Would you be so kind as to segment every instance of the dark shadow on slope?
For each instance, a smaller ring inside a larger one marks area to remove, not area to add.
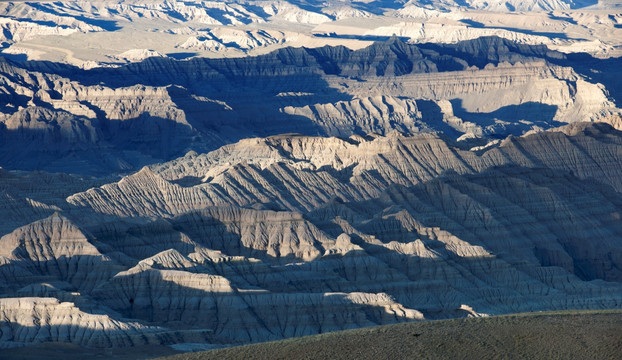
[[[497,313],[567,308],[563,303],[549,302],[548,297],[554,296],[571,299],[568,303],[581,308],[606,308],[620,301],[611,297],[620,285],[590,282],[595,279],[620,282],[622,254],[609,239],[620,237],[622,228],[612,216],[589,229],[533,228],[527,232],[508,235],[494,225],[492,221],[500,221],[508,229],[525,229],[524,219],[520,217],[530,199],[542,197],[542,187],[549,188],[565,200],[564,205],[577,210],[600,203],[612,209],[601,211],[616,214],[622,209],[622,199],[611,189],[595,190],[590,181],[580,181],[570,175],[560,176],[549,170],[527,169],[513,167],[488,171],[480,175],[443,178],[408,188],[393,185],[387,192],[396,194],[369,201],[343,205],[362,215],[360,220],[351,223],[354,228],[375,238],[373,242],[349,233],[354,243],[362,247],[366,253],[383,262],[392,270],[382,270],[386,274],[394,271],[407,277],[411,291],[395,288],[392,282],[403,284],[399,277],[391,281],[369,278],[351,265],[344,267],[345,263],[325,263],[325,267],[347,279],[350,286],[364,286],[369,283],[384,283],[384,287],[372,289],[389,293],[406,306],[420,310],[429,318],[456,317],[467,314],[458,308],[463,304],[468,304],[476,310],[491,309]],[[492,252],[493,256],[460,256],[438,239],[425,233],[414,234],[391,217],[381,217],[399,213],[400,209],[409,213],[426,227],[446,231],[471,245],[482,246]],[[409,242],[416,238],[439,257],[419,257],[390,250],[376,242]],[[544,223],[556,212],[546,207],[529,210],[535,224]],[[547,238],[561,244],[560,249],[573,259],[570,264],[562,262],[561,253],[550,250],[543,240]],[[519,244],[515,249],[499,243],[520,238],[531,239],[536,246],[532,249]],[[458,202],[445,190],[435,190],[440,186],[458,191],[453,196],[470,195],[473,204]],[[523,178],[533,185],[530,191],[514,194],[518,186],[510,184]],[[483,204],[492,218],[482,222],[477,218],[477,204]],[[581,282],[585,287],[582,291],[569,290],[559,284],[569,281]],[[617,235],[588,235],[603,228],[613,230]],[[587,300],[593,290],[605,292]],[[565,222],[562,215],[552,221],[559,223]],[[505,202],[513,196],[512,206]],[[374,209],[375,214],[369,216],[369,209]],[[327,262],[324,257],[315,261]],[[480,190],[472,189],[473,185],[479,186]],[[403,200],[394,203],[393,198]],[[506,186],[492,185],[496,182]]]
[[[177,52],[173,53],[167,53],[166,55],[171,58],[178,60],[183,60],[191,58],[198,55],[198,53],[190,52]]]
[[[569,38],[567,34],[563,33],[555,32],[542,32],[536,31],[517,28],[508,27],[492,26],[487,26],[482,23],[469,19],[461,19],[459,21],[471,27],[475,28],[484,29],[499,29],[529,35],[539,36],[543,36],[549,38],[569,39],[576,40],[583,40],[585,39]],[[567,18],[557,18],[557,20],[562,20],[566,21]]]
[[[67,25],[60,25],[50,20],[51,21],[40,20],[28,18],[22,18],[11,16],[7,16],[6,18],[19,22],[21,22],[30,23],[53,28],[58,27],[62,29],[67,29],[71,27]],[[12,40],[14,39],[10,39],[8,40]]]
[[[249,2],[244,4],[244,8],[253,14],[254,14],[258,16],[264,20],[268,20],[268,19],[271,15],[267,14],[263,8],[251,2]]]
[[[226,279],[214,278],[211,283],[204,280],[205,286],[216,285],[213,290],[182,285],[184,281],[177,272],[170,273],[148,270],[117,277],[99,288],[94,293],[98,301],[128,317],[178,329],[203,329],[209,334],[207,341],[218,344],[245,343],[278,339],[286,337],[306,335],[349,328],[405,321],[400,315],[386,314],[383,307],[355,303],[344,294],[308,293],[298,294],[294,293],[244,292],[229,288]],[[177,341],[190,342],[180,337]],[[217,288],[221,280],[223,288]]]
[[[351,39],[365,41],[384,42],[390,40],[393,36],[369,35],[358,35],[342,34],[338,34],[334,32],[329,33],[314,33],[313,36],[321,38]],[[397,37],[404,42],[411,39],[408,37]]]
[[[176,231],[182,232],[195,242],[206,248],[220,251],[224,254],[231,256],[240,256],[259,259],[269,264],[285,264],[302,260],[293,253],[282,255],[281,251],[286,252],[299,245],[296,241],[308,241],[308,244],[302,244],[301,249],[307,246],[319,256],[323,253],[317,238],[308,239],[300,238],[296,235],[292,235],[291,243],[283,241],[280,234],[266,234],[261,232],[269,229],[283,227],[282,231],[292,231],[292,226],[298,225],[304,227],[305,220],[294,218],[293,213],[277,212],[261,210],[237,209],[233,208],[229,212],[240,211],[239,217],[235,214],[226,222],[211,215],[209,211],[194,211],[178,216],[171,220],[172,226]],[[247,230],[253,231],[254,225],[248,223],[251,219],[242,218],[244,214],[257,217],[257,222],[264,223],[263,230],[256,229],[257,234],[242,234],[242,231]],[[254,236],[263,236],[258,239]],[[243,241],[253,242],[247,244]],[[228,209],[224,208],[225,214]],[[245,225],[249,229],[244,229]]]
[[[2,279],[12,286],[14,291],[31,284],[62,281],[72,285],[74,290],[87,293],[98,285],[107,280],[123,269],[119,264],[102,256],[88,255],[79,255],[68,257],[63,255],[51,260],[23,259],[11,260],[6,264],[1,265],[0,277],[2,275],[12,274]]]
[[[117,24],[117,21],[111,20],[96,19],[90,18],[80,15],[69,15],[61,13],[44,3],[32,2],[28,5],[44,13],[49,13],[61,17],[69,18],[84,22],[85,23],[90,25],[99,27],[107,31],[116,31],[122,28]]]
[[[616,214],[622,213],[622,199],[610,186],[594,186],[594,181],[578,179],[570,174],[560,175],[549,169],[527,169],[516,166],[489,170],[477,175],[453,176],[442,178],[408,188],[398,186],[390,187],[380,199],[369,202],[368,208],[376,208],[378,213],[392,206],[406,210],[426,227],[443,229],[472,245],[484,246],[502,259],[518,264],[522,261],[540,261],[539,266],[557,266],[585,281],[597,279],[622,282],[622,253],[611,239],[622,237],[622,226],[616,220]],[[365,225],[364,221],[355,227],[386,241],[399,241],[400,237],[408,240],[408,230],[399,230],[398,221],[384,220],[374,214],[375,223]],[[593,220],[579,220],[585,212],[599,215]],[[519,248],[522,241],[538,245],[531,250]],[[383,229],[393,229],[393,237],[382,236]],[[431,240],[423,234],[417,234],[425,243]],[[574,224],[569,229],[561,224]],[[404,199],[398,203],[388,199]],[[430,248],[438,251],[438,246]]]
[[[494,36],[488,36],[470,40],[463,41],[453,44],[438,44],[432,43],[418,44],[417,46],[422,49],[432,50],[442,55],[447,55],[459,58],[467,62],[469,66],[475,66],[482,69],[489,64],[497,65],[501,62],[515,63],[529,61],[535,58],[544,58],[550,53],[554,53],[543,45],[532,45],[518,44],[512,41]]]
[[[79,116],[54,108],[49,103],[37,102],[39,106],[17,110],[17,106],[25,106],[26,98],[16,94],[6,94],[0,98],[6,98],[5,109],[11,115],[10,122],[15,129],[7,129],[4,124],[0,124],[0,164],[7,169],[56,171],[94,175],[101,175],[110,172],[128,171],[156,161],[166,161],[184,154],[189,150],[209,151],[247,135],[248,131],[234,121],[234,117],[227,114],[235,112],[225,110],[222,105],[212,102],[195,100],[188,94],[181,96],[169,88],[173,101],[180,101],[180,106],[187,114],[171,112],[171,119],[151,115],[147,112],[141,113],[138,117],[124,120],[110,120],[101,109],[86,102],[80,102],[96,114],[96,119]]]
[[[329,165],[325,165],[313,171],[317,173],[321,172],[325,172],[329,174],[334,178],[343,183],[347,183],[351,179],[353,175],[353,171],[357,164],[352,164],[348,166],[338,170],[333,167],[334,166]],[[339,195],[336,195],[337,198],[340,199]],[[348,140],[343,140],[346,141]]]
[[[4,205],[0,212],[0,237],[12,232],[17,228],[48,217],[60,209],[65,211],[69,206],[64,199],[76,192],[85,191],[89,188],[102,185],[118,178],[107,178],[97,179],[81,177],[62,173],[54,174],[38,171],[29,172],[9,171],[2,169],[0,173],[0,202]],[[40,206],[40,204],[47,204],[51,207]]]
[[[326,5],[323,3],[318,1],[310,0],[312,1],[306,0],[291,0],[287,2],[290,3],[298,7],[303,10],[314,13],[322,14],[322,8]]]
[[[223,11],[219,9],[210,9],[209,14],[209,15],[215,18],[223,24],[226,25],[233,25],[234,23],[232,19],[231,21],[231,17],[233,17],[229,12]],[[242,23],[248,25],[253,23],[253,19],[244,18],[236,17],[234,21]]]
[[[444,244],[439,241],[428,239],[423,239],[427,248],[438,253],[438,258],[429,258],[409,255],[387,249],[386,247],[368,242],[353,234],[353,241],[364,249],[365,253],[386,265],[386,272],[396,272],[403,275],[406,279],[397,281],[402,286],[397,286],[386,280],[382,281],[386,285],[378,289],[391,295],[400,303],[409,308],[417,309],[429,320],[467,317],[468,313],[461,310],[461,305],[466,303],[476,310],[494,308],[496,313],[520,312],[520,308],[513,305],[519,299],[524,299],[528,295],[515,290],[510,290],[514,286],[497,281],[490,276],[483,273],[479,268],[486,267],[480,264],[495,262],[494,258],[486,259],[475,257],[458,257],[447,250]],[[494,288],[506,288],[507,303],[500,302],[498,297],[490,297],[489,292]],[[486,275],[492,278],[486,282]]]
[[[502,107],[494,111],[486,113],[475,113],[466,111],[463,107],[461,99],[454,99],[450,101],[453,109],[454,115],[466,121],[472,122],[480,126],[484,129],[485,134],[491,137],[503,139],[509,135],[521,135],[537,126],[543,129],[547,129],[561,126],[566,124],[553,120],[558,109],[556,105],[551,105],[535,102],[528,102],[517,105],[510,105]]]
[[[577,72],[585,77],[589,82],[596,83],[600,83],[604,85],[608,95],[615,103],[618,107],[622,106],[622,58],[617,58],[599,59],[584,53],[571,53],[558,56],[547,57],[547,60],[557,65],[571,67]]]
[[[85,85],[100,84],[116,88],[140,84],[152,86],[171,86],[187,89],[187,94],[177,97],[181,102],[177,105],[184,111],[196,114],[189,119],[193,124],[204,123],[216,129],[215,135],[227,142],[232,142],[242,138],[254,136],[265,136],[290,132],[297,132],[309,135],[323,134],[322,129],[305,117],[288,115],[280,111],[286,98],[280,94],[295,93],[313,93],[312,97],[296,97],[297,105],[302,106],[322,102],[349,100],[350,96],[328,86],[317,69],[317,65],[308,66],[315,63],[315,59],[303,50],[285,49],[267,56],[256,58],[226,59],[194,59],[186,61],[175,61],[171,59],[153,58],[114,70],[102,68],[85,71],[64,67],[63,71],[56,71]],[[196,99],[192,99],[189,95],[205,97],[214,101],[225,102],[232,110],[218,117],[208,111],[199,111],[206,106]],[[211,150],[223,144],[222,143],[206,145]],[[211,117],[212,121],[204,122],[206,116]]]
[[[194,139],[200,136],[197,132],[187,125],[173,120],[151,115],[145,113],[136,118],[124,120],[108,120],[105,124],[106,141],[113,146],[115,150],[128,151],[135,151],[148,157],[162,161],[169,160],[183,155],[190,149]]]
[[[59,123],[53,118],[48,119],[38,118],[43,128],[38,127],[10,129],[0,128],[0,165],[4,168],[12,170],[38,170],[76,174],[100,176],[115,172],[127,172],[158,161],[165,161],[184,154],[196,135],[189,127],[170,120],[145,114],[138,118],[121,121],[105,121],[101,123],[94,119],[88,119],[59,111],[64,116]]]
[[[441,132],[451,139],[456,139],[463,134],[462,133],[453,128],[443,121],[444,115],[441,109],[436,102],[429,100],[415,100],[418,109],[421,113],[423,122],[428,125],[433,129]]]
[[[18,94],[15,89],[9,86],[4,86],[3,91],[0,95],[0,113],[7,114],[13,114],[18,111],[20,107],[26,107],[31,99],[31,97],[22,94]],[[16,77],[2,71],[2,76],[8,78],[9,81],[14,81],[20,83],[14,78]],[[1,54],[0,59],[0,65],[7,60],[4,59],[14,56],[10,54]],[[4,123],[0,123],[0,126],[4,127],[6,125]],[[27,60],[24,54],[23,61]],[[14,55],[17,57],[21,57],[23,55]]]
[[[598,4],[598,0],[579,0],[577,1],[573,1],[571,4],[571,8],[574,9],[578,9],[591,6],[593,5],[597,5]]]
[[[561,66],[571,67],[580,74],[587,78],[590,82],[603,84],[608,91],[609,95],[619,107],[622,102],[622,73],[621,58],[599,59],[585,53],[571,53],[567,54],[556,51],[550,50],[544,45],[532,45],[520,44],[493,36],[459,42],[455,44],[437,44],[429,43],[416,45],[422,49],[429,49],[442,54],[457,57],[466,61],[470,65],[482,69],[488,64],[496,65],[500,62],[505,61],[512,63],[527,61],[531,58],[544,59],[553,64]]]
[[[571,17],[569,16],[560,16],[556,15],[552,12],[551,11],[548,15],[550,19],[560,21],[574,25],[578,25],[577,21]],[[595,5],[597,2],[597,0],[595,0],[594,3]]]
[[[19,63],[28,61],[28,56],[25,54],[13,54],[2,52],[0,52],[0,59],[4,58],[10,60],[14,62],[18,62]],[[2,49],[1,45],[0,49]]]
[[[153,86],[170,86],[186,89],[186,94],[173,94],[175,103],[190,115],[188,120],[200,135],[188,143],[186,133],[161,136],[162,144],[132,145],[140,151],[157,158],[123,159],[127,163],[139,165],[160,160],[167,160],[190,149],[207,151],[242,138],[292,132],[308,135],[326,135],[326,130],[306,117],[288,115],[279,110],[286,106],[300,106],[351,100],[351,96],[330,87],[324,77],[330,75],[353,77],[370,76],[397,76],[413,72],[446,71],[461,70],[472,64],[481,68],[489,64],[497,64],[502,61],[523,62],[533,59],[544,59],[557,65],[572,66],[591,81],[605,84],[611,97],[619,104],[622,99],[622,71],[618,59],[600,60],[585,54],[563,54],[551,51],[543,46],[522,45],[494,37],[489,37],[453,44],[405,44],[396,37],[355,52],[342,47],[310,49],[281,49],[267,55],[249,58],[231,59],[193,59],[184,61],[162,58],[153,58],[116,69],[103,68],[84,70],[67,65],[36,61],[17,64],[7,60],[8,66],[15,66],[32,71],[42,71],[61,75],[86,85],[104,85],[116,88],[141,84]],[[219,110],[192,96],[202,97],[225,103],[232,109],[230,113]],[[451,129],[438,121],[438,111],[431,111],[428,120],[434,122],[451,137]],[[504,113],[485,114],[512,120],[514,110],[526,110],[520,107],[504,109]],[[108,132],[105,140],[111,140],[114,149],[118,144],[114,142],[115,134]],[[553,110],[542,105],[543,114],[548,118]],[[167,120],[155,127],[170,129]],[[485,121],[476,115],[463,112],[462,115]],[[282,94],[313,94],[314,95],[293,97]],[[15,98],[15,102],[23,103],[27,99]],[[180,143],[187,146],[176,148]],[[518,131],[506,131],[513,134]]]
[[[374,0],[369,2],[365,1],[358,1],[352,4],[353,7],[363,10],[376,15],[384,15],[385,10],[394,10],[401,9],[407,2],[407,0]]]
[[[203,178],[201,177],[187,175],[181,178],[174,180],[170,180],[169,182],[176,184],[183,187],[192,187],[203,183]]]
[[[486,26],[482,23],[471,19],[460,19],[459,22],[461,22],[465,24],[474,28],[483,28]]]
[[[87,228],[94,236],[98,243],[103,244],[97,247],[109,256],[115,258],[122,254],[118,261],[128,266],[134,266],[138,261],[155,255],[166,250],[173,249],[186,256],[196,250],[194,244],[187,241],[182,233],[174,229],[168,221],[162,219],[153,221],[134,219],[127,219],[111,216],[106,217],[98,215],[102,219]]]

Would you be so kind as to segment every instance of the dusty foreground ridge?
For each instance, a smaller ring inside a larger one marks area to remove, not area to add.
[[[622,322],[622,313],[618,311],[601,312],[569,312],[524,314],[474,319],[447,320],[384,326],[338,332],[282,341],[215,350],[201,353],[180,355],[165,358],[169,360],[249,359],[381,359],[414,358],[451,359],[462,358],[490,358],[501,357],[539,359],[561,358],[570,359],[594,358],[603,359],[617,359],[622,349],[619,327]]]
[[[574,359],[596,358],[601,359],[617,359],[622,350],[619,331],[622,315],[619,311],[566,311],[522,314],[474,319],[444,320],[393,325],[343,331],[273,342],[184,354],[163,358],[169,360],[248,359],[375,359],[420,358],[447,359],[484,357],[489,358],[501,357],[543,359],[557,358]],[[175,353],[173,349],[162,346],[110,349],[82,348],[71,344],[44,343],[26,348],[4,350],[2,354],[16,360],[62,357],[69,360],[96,357],[102,359],[151,359]],[[195,351],[202,348],[203,344],[187,344],[183,348]]]

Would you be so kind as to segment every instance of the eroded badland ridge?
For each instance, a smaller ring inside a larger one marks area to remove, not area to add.
[[[214,347],[272,340],[398,322],[549,310],[621,308],[622,302],[622,62],[619,57],[621,12],[615,3],[521,2],[493,3],[338,3],[251,1],[215,2],[142,1],[50,2],[2,3],[0,80],[0,349],[57,341],[95,348],[165,345]],[[146,50],[134,46],[136,41],[151,45]],[[547,31],[534,32],[538,21]]]

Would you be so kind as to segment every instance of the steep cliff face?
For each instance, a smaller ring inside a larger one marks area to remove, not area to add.
[[[0,311],[3,319],[0,323],[1,339],[0,343],[2,348],[22,346],[29,344],[43,342],[65,342],[94,347],[114,347],[129,346],[148,343],[148,334],[158,332],[159,328],[146,326],[135,322],[125,322],[103,314],[90,314],[82,311],[71,302],[61,302],[53,298],[23,298],[6,298],[0,299]]]
[[[230,255],[260,258],[266,256],[287,261],[294,259],[300,259],[304,261],[311,261],[321,255],[327,247],[331,246],[334,241],[325,236],[321,230],[304,220],[301,214],[286,212],[277,212],[266,210],[261,211],[248,209],[230,208],[211,208],[198,212],[193,212],[178,216],[172,220],[174,229],[180,229],[192,239],[206,248],[217,250]]]
[[[0,159],[5,167],[99,174],[136,169],[153,162],[170,160],[191,150],[203,152],[249,137],[293,133],[347,137],[372,133],[387,134],[394,130],[404,133],[433,132],[467,143],[482,144],[491,138],[502,138],[579,121],[606,121],[618,127],[620,110],[616,107],[615,82],[602,74],[612,69],[612,62],[554,52],[542,46],[522,45],[495,37],[482,38],[452,45],[408,44],[394,37],[355,52],[344,47],[298,48],[281,49],[262,56],[241,58],[175,60],[167,58],[152,58],[122,67],[79,70],[70,66],[41,62],[20,64],[4,60],[0,63],[2,95],[0,134],[4,140]],[[35,163],[32,158],[43,159]]]
[[[68,220],[57,213],[45,219],[38,221],[17,229],[11,233],[0,238],[1,249],[0,256],[8,266],[3,272],[5,283],[12,287],[23,286],[32,282],[33,278],[42,281],[62,281],[72,284],[77,290],[88,291],[121,269],[119,266],[109,258],[99,252],[97,248],[90,243],[82,232]]]
[[[459,149],[454,142],[434,134],[353,136],[344,139],[289,135],[247,139],[204,154],[191,153],[170,162],[144,169],[121,180],[67,196],[68,190],[40,197],[64,212],[23,226],[1,238],[0,275],[3,279],[1,310],[7,319],[2,325],[2,347],[52,340],[99,347],[198,342],[217,344],[248,343],[364,326],[416,320],[554,309],[619,307],[622,302],[622,228],[619,221],[622,210],[620,157],[621,133],[603,123],[580,123],[499,141],[471,150]],[[37,194],[19,186],[12,194]]]
[[[418,108],[416,102],[412,99],[389,96],[377,96],[361,99],[357,99],[350,101],[342,101],[334,103],[307,105],[303,107],[288,106],[282,109],[284,113],[295,116],[301,116],[311,119],[315,123],[321,124],[327,134],[334,136],[348,137],[352,134],[359,133],[363,130],[367,132],[383,134],[388,131],[397,130],[407,133],[414,133],[424,130],[434,130],[432,126],[423,121],[421,112]]]
[[[193,154],[154,168],[155,172],[147,168],[118,182],[73,195],[67,199],[70,204],[89,207],[100,213],[121,216],[169,216],[193,209],[230,204],[241,206],[275,206],[287,210],[308,211],[334,198],[350,201],[367,199],[378,196],[382,191],[393,184],[410,185],[429,181],[450,172],[461,174],[474,174],[498,166],[544,167],[571,173],[582,179],[593,177],[619,191],[622,186],[619,181],[620,143],[619,133],[608,125],[602,124],[587,126],[583,124],[575,127],[576,135],[570,136],[562,132],[544,132],[517,138],[510,138],[479,153],[461,150],[451,146],[435,135],[420,134],[409,137],[393,136],[364,139],[311,138],[302,136],[282,136],[265,139],[249,139],[204,155]],[[196,179],[190,186],[177,185],[187,179]]]
[[[0,5],[11,16],[0,21],[6,45],[27,41],[34,31],[66,36],[70,33],[99,32],[111,37],[120,24],[156,21],[177,49],[242,54],[264,47],[263,55],[250,57],[193,58],[177,60],[163,52],[140,48],[109,55],[115,66],[79,67],[55,62],[0,59],[0,166],[0,266],[0,348],[54,340],[96,347],[183,343],[240,344],[394,322],[570,308],[608,308],[622,306],[622,129],[619,58],[600,59],[492,36],[448,44],[415,44],[393,35],[356,50],[343,46],[283,47],[306,31],[308,38],[338,40],[331,27],[346,26],[363,38],[439,30],[448,13],[412,4],[386,10],[387,2],[337,6],[266,1],[251,7],[248,2],[133,1],[25,3]],[[469,2],[473,8],[568,8],[569,2],[510,2],[503,4]],[[622,21],[602,15],[584,18],[566,13],[568,27],[612,26]],[[479,30],[477,13],[451,18],[450,28]],[[523,21],[517,17],[493,20],[514,35],[510,25]],[[369,32],[361,32],[357,20],[337,21],[351,17],[368,18]],[[296,23],[296,32],[279,31],[278,23]],[[546,14],[551,27],[559,26],[559,15]],[[275,26],[267,32],[257,26],[265,22]],[[402,22],[425,17],[426,24]]]

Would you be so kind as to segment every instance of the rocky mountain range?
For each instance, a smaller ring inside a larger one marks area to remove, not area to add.
[[[242,0],[210,1],[150,0],[42,1],[5,1],[0,6],[0,48],[5,55],[22,59],[59,61],[85,68],[110,66],[139,61],[149,57],[170,57],[180,59],[194,57],[235,57],[264,54],[283,47],[315,47],[344,45],[352,49],[360,49],[370,45],[373,41],[396,34],[414,43],[443,43],[470,40],[485,36],[497,36],[524,44],[545,45],[566,53],[582,51],[602,57],[621,56],[622,35],[620,5],[616,0],[557,0],[461,1],[439,0],[430,1],[338,0],[325,1],[309,0]]]
[[[621,308],[622,300],[622,62],[617,56],[621,15],[616,4],[555,1],[476,2],[434,2],[196,1],[11,2],[0,6],[3,45],[0,60],[0,349],[50,342],[67,342],[86,347],[111,348],[153,345],[206,348],[286,338],[389,323],[549,310]],[[116,41],[129,34],[162,47],[124,49]],[[551,33],[533,33],[534,19],[545,19]],[[178,48],[189,56],[175,56],[167,47],[186,37]],[[110,37],[97,52],[87,49],[103,35]],[[589,38],[572,38],[588,32],[602,40],[594,49]],[[508,26],[525,10],[523,27]]]
[[[194,59],[184,61],[156,58],[118,68],[77,69],[73,66],[44,62],[21,63],[5,59],[2,63],[2,138],[0,159],[6,169],[58,171],[94,175],[137,170],[147,164],[170,160],[191,151],[205,152],[245,138],[289,133],[344,137],[374,133],[382,135],[395,131],[407,134],[439,131],[466,147],[485,144],[490,140],[582,121],[605,121],[619,128],[620,109],[616,106],[620,72],[616,59],[599,60],[587,55],[567,55],[539,46],[519,45],[495,36],[446,45],[410,45],[394,37],[360,50],[350,50],[344,47],[288,48],[257,57],[226,59]]]

